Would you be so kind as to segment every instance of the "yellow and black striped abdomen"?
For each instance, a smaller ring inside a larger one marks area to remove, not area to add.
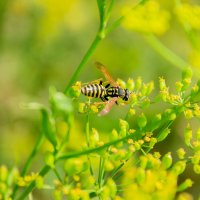
[[[89,84],[87,85],[82,87],[81,89],[81,93],[85,95],[85,96],[99,98],[103,97],[106,93],[106,90],[104,86],[103,85],[95,84]]]

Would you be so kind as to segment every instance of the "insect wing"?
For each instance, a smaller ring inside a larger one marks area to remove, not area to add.
[[[115,103],[117,101],[118,97],[115,97],[111,99],[107,102],[106,101],[106,106],[105,107],[99,114],[99,116],[103,116],[107,114],[108,114],[112,107]]]
[[[114,80],[104,65],[99,62],[97,62],[95,63],[97,68],[101,71],[107,80],[114,86],[118,86],[118,85]]]

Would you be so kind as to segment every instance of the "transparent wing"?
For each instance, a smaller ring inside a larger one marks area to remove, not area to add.
[[[117,101],[118,97],[115,97],[111,99],[107,102],[106,101],[106,106],[105,107],[99,114],[99,116],[103,116],[109,113],[112,107],[115,103]]]
[[[109,82],[114,86],[118,86],[118,85],[114,80],[104,65],[99,62],[95,62],[96,67],[100,70],[108,81]]]

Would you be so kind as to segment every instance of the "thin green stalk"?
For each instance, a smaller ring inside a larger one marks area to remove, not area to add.
[[[21,194],[17,199],[18,200],[22,200],[26,198],[30,192],[34,189],[35,185],[35,181],[33,181]],[[48,173],[51,168],[49,166],[45,165],[40,172],[39,175],[43,177]]]
[[[72,85],[77,79],[80,73],[84,66],[87,62],[96,48],[99,43],[102,39],[99,35],[100,34],[98,34],[93,41],[91,45],[86,53],[82,59],[76,70],[72,76],[72,77],[69,82],[64,92],[66,94],[68,93],[70,88]]]
[[[62,183],[63,181],[58,172],[55,167],[53,170],[59,181]]]
[[[107,35],[109,33],[121,24],[121,23],[124,18],[124,16],[119,17],[114,23],[109,26],[111,27],[106,27],[110,16],[111,11],[113,7],[115,1],[113,0],[111,2],[107,13],[105,13],[105,8],[103,4],[98,0],[97,0],[97,4],[99,9],[100,19],[99,30],[91,45],[84,56],[76,69],[64,91],[65,95],[66,94],[68,93],[70,88],[77,79],[80,73],[84,66],[87,62],[97,47],[101,40],[105,38]],[[149,0],[141,0],[135,5],[137,6],[141,4],[145,4],[144,3]]]
[[[128,160],[128,158],[125,163],[122,163],[117,167],[113,170],[110,176],[112,178],[115,176],[124,165]],[[172,120],[170,121],[168,121],[165,126],[163,126],[162,130],[159,131],[160,134],[164,129],[165,129],[171,126],[174,121]],[[149,147],[145,150],[141,149],[141,150],[144,155],[148,153],[152,148],[149,148]],[[159,135],[158,133],[157,138]]]
[[[148,35],[144,36],[145,39],[154,49],[155,50],[162,56],[167,60],[182,70],[190,66],[190,65],[174,53],[168,48],[164,45],[153,35]]]
[[[69,139],[69,137],[71,130],[72,127],[70,123],[68,123],[68,129],[65,136],[64,135],[64,140],[63,138],[58,151],[61,152],[64,147],[68,141]]]
[[[187,68],[192,66],[191,65],[185,61],[180,57],[178,56],[172,51],[164,45],[153,35],[147,35],[143,37],[145,38],[145,40],[152,46],[154,50],[158,52],[161,56],[167,60],[175,66],[183,70]],[[199,78],[200,78],[200,72],[196,70],[193,67],[193,71],[195,71],[194,75]]]
[[[101,156],[100,158],[99,169],[98,182],[99,188],[100,190],[103,184],[103,182],[104,170],[105,158]]]
[[[44,135],[41,131],[41,133],[39,133],[39,136],[33,149],[26,162],[22,170],[21,175],[22,176],[24,176],[28,171],[30,167],[35,156],[39,150],[44,140]],[[18,189],[18,187],[19,186],[15,185],[13,191],[12,198],[14,198],[16,193]]]
[[[85,129],[86,133],[86,140],[88,148],[90,147],[90,124],[89,117],[89,113],[87,113],[86,118],[86,131]],[[87,156],[89,164],[90,171],[91,175],[95,175],[94,174],[92,166],[91,160],[88,154]]]
[[[86,138],[87,146],[90,147],[90,126],[89,117],[89,113],[87,113],[86,120]]]
[[[133,137],[133,135],[129,134],[131,135],[128,135],[124,137],[117,140],[112,141],[105,144],[101,146],[89,149],[82,151],[75,152],[70,154],[58,155],[56,159],[57,160],[69,159],[72,158],[81,156],[89,154],[98,152],[105,149],[106,148],[112,145],[114,145],[121,142],[126,140],[132,137]],[[135,134],[136,134],[135,132],[134,136]]]
[[[40,135],[39,136],[33,149],[29,157],[26,162],[22,171],[21,176],[24,176],[28,171],[33,160],[35,156],[39,150],[44,140],[44,134],[42,132],[38,134]]]

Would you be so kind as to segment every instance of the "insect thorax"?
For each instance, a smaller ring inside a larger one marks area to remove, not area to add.
[[[119,87],[109,87],[106,91],[107,95],[111,97],[122,97],[126,94],[125,93],[124,89],[123,89]]]

